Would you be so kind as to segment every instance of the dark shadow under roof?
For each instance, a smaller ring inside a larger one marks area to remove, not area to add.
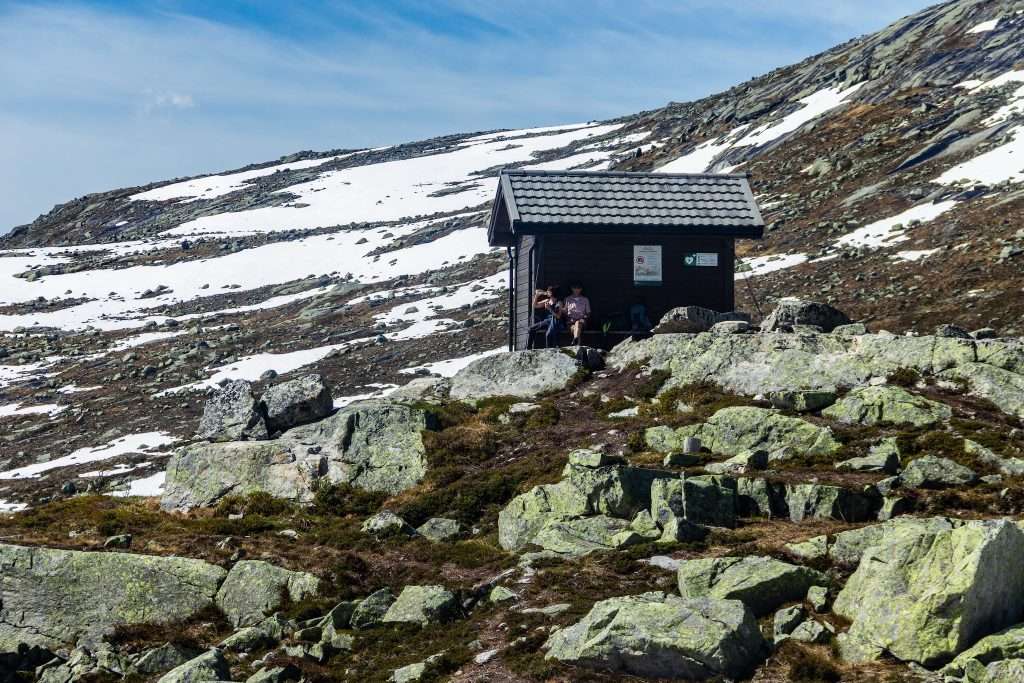
[[[673,174],[612,172],[511,170],[502,172],[487,235],[492,245],[509,245],[516,234],[566,233],[665,233],[760,238],[763,234],[764,224],[745,174]]]

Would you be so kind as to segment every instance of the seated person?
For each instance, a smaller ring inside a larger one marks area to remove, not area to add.
[[[581,342],[582,334],[591,315],[591,307],[589,299],[583,295],[583,285],[577,282],[571,285],[572,294],[565,299],[565,310],[569,328],[572,334],[574,345],[579,346]]]
[[[558,347],[558,335],[566,329],[566,310],[564,302],[556,298],[552,298],[549,303],[548,308],[550,314],[547,320],[542,321],[541,325],[546,325],[545,338],[545,348]]]
[[[631,334],[646,334],[650,332],[653,327],[648,317],[646,306],[643,300],[639,298],[630,306],[629,312],[631,329]]]

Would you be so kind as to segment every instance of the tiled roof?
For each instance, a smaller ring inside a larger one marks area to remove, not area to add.
[[[616,229],[645,228],[673,232],[701,234],[723,234],[760,237],[764,225],[745,175],[679,174],[605,172],[546,172],[514,170],[503,172],[499,190],[499,200],[504,200],[509,214],[509,224],[513,232],[549,232],[562,227],[585,232],[589,226],[606,231]]]

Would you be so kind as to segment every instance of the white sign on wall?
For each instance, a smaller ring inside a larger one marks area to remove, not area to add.
[[[662,250],[661,245],[634,245],[633,265],[634,281],[635,285],[660,285],[662,281]]]
[[[713,252],[711,253],[688,253],[684,254],[684,265],[690,267],[718,267],[718,253]]]

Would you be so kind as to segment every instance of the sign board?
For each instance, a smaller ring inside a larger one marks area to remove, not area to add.
[[[635,285],[656,286],[662,284],[662,245],[634,245],[633,264],[633,277]]]
[[[718,253],[714,252],[710,253],[698,252],[700,253],[687,253],[683,255],[684,266],[691,267],[718,267]]]

